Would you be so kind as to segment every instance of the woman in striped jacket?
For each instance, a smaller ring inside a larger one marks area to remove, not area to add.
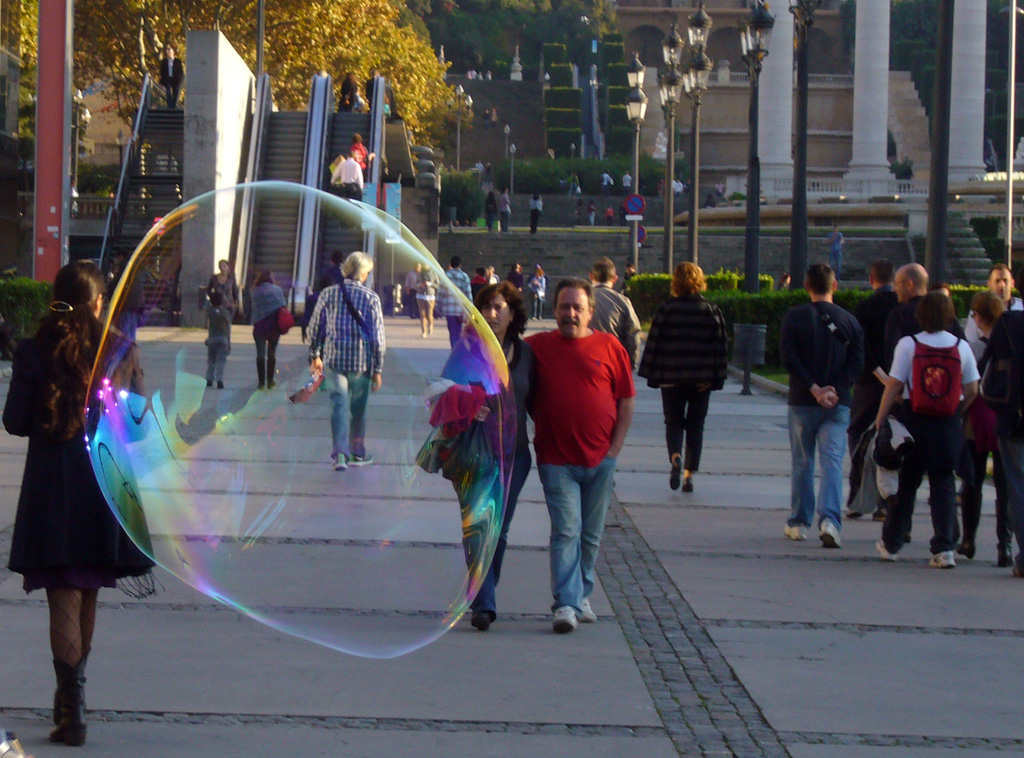
[[[693,492],[693,474],[698,470],[702,447],[703,432],[711,391],[721,389],[726,377],[727,355],[725,322],[719,308],[701,295],[707,287],[703,271],[694,263],[682,262],[675,269],[671,285],[672,299],[663,304],[654,317],[638,372],[652,387],[661,389],[668,451],[671,467],[669,484],[672,490],[679,489],[682,474],[684,492]],[[684,434],[686,443],[683,457]]]

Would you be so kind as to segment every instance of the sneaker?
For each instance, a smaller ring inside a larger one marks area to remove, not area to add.
[[[206,383],[206,387],[211,387],[213,386],[213,382],[211,380],[207,380]]]
[[[333,466],[335,471],[342,471],[347,470],[348,466],[347,457],[343,454],[339,454],[336,458]]]
[[[471,621],[471,625],[479,631],[486,632],[492,622],[491,614],[487,611],[478,611],[472,615]]]
[[[848,509],[843,515],[845,519],[856,520],[861,518],[865,515],[859,511],[852,510]]]
[[[929,562],[929,566],[935,568],[948,569],[955,568],[956,565],[953,551],[943,551],[933,555]]]
[[[670,489],[675,490],[679,489],[680,485],[681,469],[681,459],[677,456],[672,459],[669,484],[670,485]]]
[[[885,546],[884,542],[882,540],[878,540],[875,545],[876,549],[879,554],[881,560],[888,562],[895,562],[897,559],[897,553],[889,552]]]
[[[683,493],[692,493],[694,490],[693,480],[692,476],[688,476],[684,478],[682,488]]]
[[[374,458],[370,453],[362,456],[352,455],[348,460],[349,466],[356,467],[371,465],[374,461]]]
[[[220,389],[224,389],[224,382],[222,381],[218,381],[217,384],[217,388]]]
[[[803,541],[807,539],[807,528],[801,525],[792,525],[794,526],[787,525],[784,530],[785,537],[791,540],[798,541]]]
[[[824,548],[841,548],[842,544],[839,534],[839,530],[831,520],[826,519],[822,522],[819,536]]]
[[[575,610],[570,606],[561,606],[555,610],[554,615],[553,628],[554,632],[561,634],[572,632],[576,629],[578,624]]]
[[[579,615],[578,619],[580,623],[595,623],[597,620],[597,615],[593,612],[589,598],[584,598],[581,602]]]

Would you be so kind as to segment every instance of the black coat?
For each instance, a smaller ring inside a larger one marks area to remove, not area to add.
[[[30,570],[72,567],[112,568],[117,576],[137,576],[147,573],[155,564],[135,546],[116,520],[95,479],[83,433],[63,442],[48,440],[39,427],[44,360],[34,339],[22,341],[15,354],[11,382],[2,419],[9,434],[30,437],[14,529],[9,568],[19,574]]]
[[[182,61],[178,58],[173,59],[173,62],[170,68],[170,72],[168,72],[168,58],[163,58],[160,65],[160,85],[164,87],[172,86],[175,87],[180,87],[184,76],[184,70]]]
[[[722,389],[727,373],[727,336],[725,323],[719,307],[697,294],[671,299],[661,306],[654,318],[637,374],[648,380],[648,386],[656,388],[665,385],[710,383],[713,389]]]

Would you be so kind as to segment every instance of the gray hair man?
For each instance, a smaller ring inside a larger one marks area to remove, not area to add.
[[[613,286],[618,279],[614,263],[609,258],[602,258],[595,263],[589,277],[593,285],[593,296],[595,303],[591,325],[593,329],[611,334],[616,337],[629,356],[631,367],[635,369],[639,362],[640,350],[638,335],[640,331],[640,322],[630,301],[627,297],[614,290]]]

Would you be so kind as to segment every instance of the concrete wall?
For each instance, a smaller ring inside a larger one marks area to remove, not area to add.
[[[612,259],[621,273],[630,257],[627,234],[558,232],[531,234],[519,232],[496,234],[465,232],[450,233],[442,229],[438,241],[438,259],[447,260],[452,254],[462,257],[464,270],[470,272],[478,266],[494,265],[499,275],[504,277],[513,262],[522,263],[524,272],[531,271],[535,264],[540,263],[553,283],[564,277],[586,276],[596,259],[606,256]],[[909,250],[903,238],[848,238],[844,246],[844,279],[866,283],[868,267],[873,260],[884,256],[898,265],[911,261]],[[706,272],[713,273],[721,268],[743,270],[744,240],[742,235],[702,235],[699,240],[699,263]],[[789,267],[790,242],[788,236],[764,236],[760,241],[761,271],[776,278]],[[663,270],[661,234],[652,233],[640,253],[640,272],[658,272]],[[828,251],[824,235],[809,239],[809,263],[828,262]],[[675,233],[674,263],[684,260],[687,248],[685,227]]]
[[[190,31],[187,36],[189,97],[186,102],[183,196],[189,198],[238,183],[244,144],[245,123],[251,112],[254,78],[245,63],[221,33],[216,31]],[[202,326],[203,316],[195,307],[197,288],[206,284],[219,259],[228,259],[231,249],[235,196],[229,192],[227,197],[218,198],[217,207],[205,208],[205,214],[188,222],[183,230],[183,258],[180,284],[183,304],[182,323],[189,326]]]

